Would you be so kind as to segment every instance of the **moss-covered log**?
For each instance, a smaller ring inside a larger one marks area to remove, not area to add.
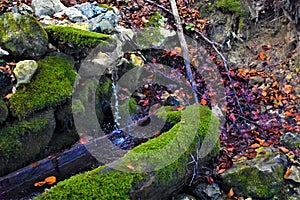
[[[212,141],[210,149],[206,149],[209,153],[210,158],[214,157],[219,152],[218,131],[218,120],[214,117],[209,109],[205,107],[191,106],[182,111],[174,111],[167,114],[162,114],[161,116],[172,117],[172,121],[178,122],[173,128],[159,136],[131,150],[118,160],[108,165],[100,167],[96,169],[83,174],[79,174],[59,183],[50,190],[41,195],[36,199],[115,199],[168,199],[172,193],[179,190],[190,181],[193,173],[193,166],[187,163],[191,161],[190,154],[195,153],[198,141],[203,141],[202,144],[206,141]]]

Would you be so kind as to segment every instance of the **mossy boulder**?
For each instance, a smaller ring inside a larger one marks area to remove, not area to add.
[[[279,150],[272,147],[268,147],[264,148],[262,147],[256,150],[258,154],[254,159],[248,160],[244,157],[240,158],[237,162],[235,162],[232,168],[228,169],[225,173],[221,174],[221,178],[226,191],[233,187],[234,192],[239,196],[248,197],[250,196],[255,199],[273,199],[275,195],[279,195],[283,200],[285,194],[280,193],[285,190],[283,190],[284,184],[284,180],[283,178],[287,162],[286,158]]]
[[[56,124],[53,111],[49,110],[39,114],[33,117],[7,125],[0,129],[0,177],[6,174],[22,167],[32,162],[36,159],[38,159],[38,156],[48,144],[54,132]]]
[[[2,124],[6,119],[8,115],[8,109],[6,103],[4,101],[0,99],[0,124]]]
[[[36,199],[82,199],[86,198],[93,199],[165,199],[170,198],[171,194],[179,190],[190,181],[193,173],[193,166],[187,164],[191,161],[190,154],[195,154],[199,136],[204,140],[208,133],[218,135],[218,120],[214,117],[209,109],[205,107],[191,106],[184,111],[175,113],[181,115],[181,120],[173,128],[159,136],[131,150],[118,160],[106,166],[102,166],[96,169],[83,174],[79,174],[59,183],[50,190],[41,195]],[[211,156],[217,154],[219,150],[219,142],[217,141],[213,146]],[[198,117],[195,121],[193,113]],[[196,121],[196,127],[192,126]],[[163,148],[163,153],[159,152]]]
[[[33,17],[29,15],[22,15],[15,13],[6,13],[0,17],[0,43],[1,47],[8,51],[12,55],[16,57],[33,58],[39,57],[45,54],[48,48],[48,38],[47,34],[41,26],[39,22]]]
[[[38,62],[39,70],[36,74],[32,79],[30,84],[20,86],[16,92],[10,99],[10,108],[12,115],[21,118],[29,115],[35,112],[46,108],[55,106],[60,105],[68,98],[72,95],[73,85],[76,76],[76,72],[73,68],[74,62],[72,58],[65,55],[59,54],[45,57],[44,59]]]

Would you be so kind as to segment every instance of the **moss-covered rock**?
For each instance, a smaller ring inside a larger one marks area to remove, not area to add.
[[[29,85],[24,85],[19,87],[15,94],[10,98],[10,108],[13,116],[23,117],[28,115],[34,112],[48,107],[55,106],[60,104],[72,95],[73,85],[76,76],[76,72],[73,68],[74,62],[70,57],[63,55],[59,54],[55,55],[49,56],[38,62],[39,70]]]
[[[50,39],[54,41],[59,41],[67,43],[74,46],[93,47],[97,46],[99,44],[104,42],[105,40],[110,38],[110,36],[105,34],[98,33],[89,31],[66,26],[49,26],[45,27],[45,29],[48,34]]]
[[[247,11],[243,6],[242,2],[239,0],[217,0],[216,3],[217,7],[222,9],[223,10],[228,12],[232,12],[238,15],[242,15],[246,13]]]
[[[9,51],[12,55],[17,57],[34,58],[39,57],[45,54],[48,48],[48,38],[47,34],[41,26],[39,22],[33,17],[29,15],[22,15],[15,13],[6,13],[0,17],[0,44],[4,49]]]
[[[287,163],[286,157],[278,150],[274,148],[269,147],[265,148],[262,147],[256,150],[258,154],[254,159],[248,160],[244,157],[235,162],[232,168],[229,169],[224,173],[220,175],[226,190],[233,188],[234,192],[239,196],[247,197],[248,196],[252,197],[256,199],[272,199],[276,195],[280,195],[283,200],[285,195],[280,193],[283,191],[284,181],[283,177],[285,168]]]
[[[129,151],[124,157],[108,166],[103,166],[89,172],[71,177],[71,178],[59,183],[50,190],[41,195],[36,199],[82,199],[84,198],[95,199],[168,199],[173,192],[178,190],[184,186],[190,179],[193,173],[193,166],[189,165],[190,157],[190,153],[195,153],[195,146],[198,141],[198,136],[203,139],[210,132],[218,133],[218,123],[217,118],[213,117],[209,109],[204,107],[190,106],[186,110],[181,112],[181,121],[171,129],[160,136],[149,141]],[[219,150],[219,143],[213,147],[214,156]],[[198,117],[195,121],[194,118],[193,111]],[[166,153],[160,154],[160,148]],[[197,127],[192,125],[196,121]],[[163,168],[160,163],[166,164]],[[147,171],[149,166],[154,167]],[[179,154],[177,150],[182,150]],[[151,165],[156,163],[158,165]]]
[[[7,106],[4,101],[0,99],[0,124],[4,122],[6,119],[8,115],[8,110]]]
[[[50,140],[55,129],[55,120],[53,111],[46,111],[34,117],[8,125],[0,129],[0,176],[4,175],[28,164],[36,159],[38,154],[43,150]]]

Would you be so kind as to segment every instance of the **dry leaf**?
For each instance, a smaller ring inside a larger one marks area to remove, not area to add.
[[[45,185],[47,183],[45,181],[42,181],[34,183],[35,188],[36,187],[39,187]]]
[[[227,196],[230,200],[234,195],[234,192],[232,188],[231,188],[227,195]]]
[[[278,150],[282,151],[284,153],[288,153],[290,151],[286,148],[281,146],[277,148],[279,149]]]
[[[126,166],[126,167],[132,170],[136,170],[135,169],[130,163],[128,163],[124,165]]]
[[[56,177],[54,176],[50,176],[46,178],[45,177],[44,182],[45,182],[49,185],[51,185],[55,183],[56,183]]]
[[[288,169],[285,174],[284,177],[286,180],[288,178],[293,171],[292,169]]]
[[[256,149],[260,147],[260,145],[256,143],[255,143],[251,145],[251,148]]]

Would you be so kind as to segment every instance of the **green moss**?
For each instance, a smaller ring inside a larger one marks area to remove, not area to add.
[[[72,113],[77,114],[83,113],[85,112],[85,108],[81,101],[78,99],[77,99],[73,101],[72,104]]]
[[[58,105],[72,95],[73,85],[76,75],[76,73],[73,69],[74,61],[69,57],[61,55],[56,55],[52,56],[49,56],[42,60],[37,63],[40,69],[29,85],[20,86],[20,87],[16,92],[10,99],[10,108],[13,116],[23,117],[32,113],[39,110],[49,107],[53,106]]]
[[[113,11],[113,7],[106,4],[98,4],[99,7],[106,8],[111,11]]]
[[[36,117],[26,120],[24,120],[20,122],[6,126],[0,130],[0,155],[2,162],[9,162],[7,161],[13,158],[21,157],[26,154],[22,151],[24,151],[24,149],[22,149],[22,137],[23,137],[27,134],[32,133],[36,133],[38,132],[47,125],[48,121],[48,119],[44,117]]]
[[[163,27],[164,25],[164,17],[158,12],[156,12],[150,16],[150,19],[148,23],[147,21],[146,25],[145,23],[146,27]]]
[[[204,138],[208,130],[213,131],[218,131],[218,123],[217,119],[213,117],[210,110],[204,107],[191,106],[182,112],[182,117],[186,122],[182,121],[178,123],[171,129],[160,136],[150,140],[131,150],[117,162],[112,164],[115,169],[107,169],[103,170],[106,167],[101,167],[84,174],[74,176],[69,179],[59,183],[50,190],[45,193],[36,199],[80,199],[88,197],[91,199],[129,199],[129,193],[132,188],[149,179],[148,173],[127,173],[130,172],[141,172],[146,169],[142,166],[148,163],[156,163],[158,164],[167,160],[170,161],[164,168],[156,167],[153,168],[156,177],[154,185],[159,186],[168,187],[168,183],[175,182],[179,179],[188,179],[187,175],[187,164],[190,158],[189,154],[195,152],[195,145],[198,140],[194,138],[198,136]],[[194,121],[193,116],[193,112],[197,112],[198,117],[197,122],[198,129],[194,130],[194,126],[186,123]],[[170,143],[174,143],[176,147],[181,146],[178,150],[185,150],[178,155],[176,151]],[[165,153],[156,152],[166,146],[170,146],[164,149]],[[192,141],[191,145],[186,139],[188,134]],[[184,143],[188,143],[188,148],[182,149]],[[217,144],[214,151],[219,151]],[[116,169],[123,169],[117,172]],[[129,168],[128,163],[132,165]],[[153,156],[149,155],[154,152]],[[131,171],[134,167],[135,171]],[[173,152],[175,152],[175,157]],[[169,157],[174,156],[174,158]]]
[[[105,43],[105,40],[111,38],[110,36],[105,34],[88,31],[66,26],[46,26],[45,29],[49,36],[49,38],[53,39],[55,41],[60,41],[64,42],[69,43],[76,46],[90,47],[94,47],[101,43]]]
[[[42,195],[37,198],[38,200],[47,199],[57,199],[55,200],[64,199],[68,199],[72,200],[83,199],[111,200],[121,199],[124,200],[129,199],[128,195],[130,190],[136,182],[140,182],[143,178],[142,174],[125,173],[115,170],[108,170],[104,172],[105,166],[102,166],[92,171],[74,176],[64,181],[59,183],[55,186],[49,191],[47,191]]]
[[[6,119],[8,115],[8,110],[7,106],[4,101],[0,99],[0,124],[4,122]]]
[[[246,11],[242,6],[242,4],[240,0],[217,0],[216,2],[216,6],[221,9],[228,12],[232,12],[238,15],[242,15],[246,13]]]

